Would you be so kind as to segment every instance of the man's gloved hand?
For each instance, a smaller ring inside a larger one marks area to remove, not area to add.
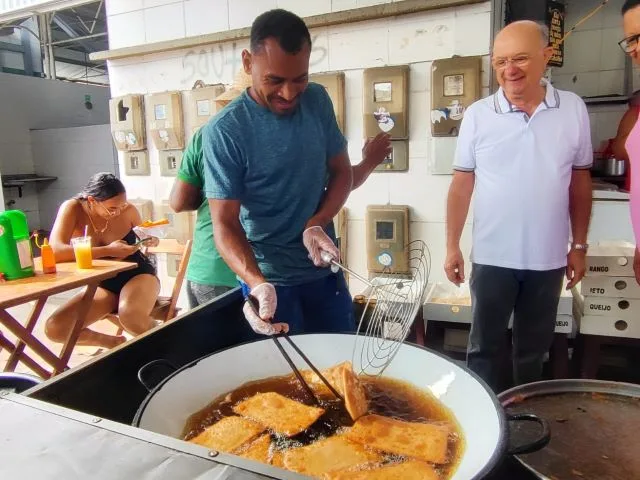
[[[325,267],[329,265],[322,257],[322,251],[327,252],[334,260],[339,261],[340,257],[339,251],[331,239],[320,226],[314,226],[306,229],[303,233],[303,242],[309,253],[309,257],[316,267]]]
[[[275,287],[269,283],[262,283],[253,288],[249,294],[258,304],[257,312],[255,307],[247,300],[243,307],[243,312],[252,329],[258,334],[271,335],[282,332],[288,332],[289,328],[287,323],[271,323],[276,311],[277,303],[277,297]]]

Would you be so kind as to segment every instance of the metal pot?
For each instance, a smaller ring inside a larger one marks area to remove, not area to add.
[[[552,422],[553,436],[548,447],[534,453],[520,455],[515,458],[541,480],[573,478],[584,480],[625,479],[640,478],[640,461],[637,437],[640,430],[640,385],[593,380],[567,379],[538,382],[516,387],[500,394],[499,398],[507,412],[514,414],[521,412],[533,413]],[[533,433],[524,428],[519,428],[511,432],[513,436],[524,440]]]
[[[605,174],[609,176],[620,176],[624,175],[626,168],[625,161],[622,159],[618,159],[611,157],[606,160]]]
[[[385,376],[407,381],[432,393],[455,414],[465,440],[465,451],[452,480],[467,480],[481,478],[491,471],[506,453],[520,453],[534,451],[545,446],[549,440],[548,425],[543,420],[528,414],[507,417],[496,397],[481,380],[468,370],[454,363],[445,357],[422,347],[404,343],[399,349],[391,364],[385,371]],[[139,378],[151,392],[138,409],[133,424],[140,428],[178,438],[189,416],[208,405],[215,397],[235,389],[246,382],[291,373],[290,368],[271,340],[267,339],[234,347],[204,357],[174,372],[153,388],[147,381],[154,368],[171,365],[162,360],[151,362],[140,369]],[[326,368],[352,358],[355,336],[348,334],[309,334],[290,337],[318,368]],[[508,424],[517,420],[537,423],[539,432],[536,438],[519,447],[508,448]],[[354,358],[354,365],[359,357],[359,352]],[[293,359],[298,357],[290,350]]]

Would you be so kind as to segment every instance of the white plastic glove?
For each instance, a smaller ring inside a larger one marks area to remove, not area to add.
[[[250,303],[248,299],[243,306],[243,312],[247,320],[251,327],[256,333],[266,335],[273,335],[280,332],[288,332],[289,328],[287,323],[271,323],[276,311],[277,303],[277,299],[275,287],[269,283],[263,283],[258,285],[251,290],[250,294],[258,303],[259,306],[257,314],[255,309]]]
[[[331,239],[320,226],[314,226],[306,229],[303,233],[303,242],[309,253],[309,256],[316,267],[325,267],[330,264],[326,261],[327,255],[322,255],[323,252],[328,253],[333,260],[339,261],[340,257],[339,251]]]

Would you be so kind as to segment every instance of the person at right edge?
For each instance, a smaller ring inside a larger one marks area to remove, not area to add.
[[[631,165],[630,176],[630,200],[631,218],[636,244],[634,263],[634,271],[636,280],[640,285],[640,122],[636,114],[636,120],[626,139],[625,148]],[[622,7],[623,23],[625,38],[619,43],[626,54],[630,56],[636,65],[640,65],[640,0],[627,0]]]
[[[250,49],[242,52],[243,68],[252,78],[252,85],[203,127],[203,148],[205,163],[205,193],[209,201],[216,245],[225,262],[239,276],[245,298],[251,296],[258,303],[246,302],[242,310],[254,331],[260,334],[353,331],[355,327],[352,300],[342,272],[332,272],[323,253],[339,261],[332,221],[356,184],[347,151],[347,142],[338,127],[331,100],[323,86],[308,82],[311,41],[309,32],[302,19],[287,10],[275,9],[258,16],[251,26]]]
[[[465,279],[465,265],[459,244],[472,196],[475,191],[472,237],[472,268],[470,282],[473,318],[467,353],[467,365],[497,392],[501,389],[501,359],[510,317],[513,312],[513,365],[514,383],[521,384],[537,381],[541,377],[544,357],[553,340],[558,303],[565,273],[569,290],[581,280],[585,272],[587,237],[592,201],[591,175],[592,153],[589,118],[584,102],[575,94],[556,89],[542,78],[552,53],[547,28],[532,21],[518,21],[507,26],[495,37],[492,62],[500,88],[495,94],[472,104],[465,113],[460,130],[454,164],[454,174],[447,201],[447,252],[444,269],[449,280],[459,286]]]

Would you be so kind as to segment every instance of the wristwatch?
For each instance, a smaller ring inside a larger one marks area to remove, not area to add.
[[[587,252],[589,245],[585,243],[586,244],[578,243],[572,243],[571,247],[573,250],[577,250]]]

